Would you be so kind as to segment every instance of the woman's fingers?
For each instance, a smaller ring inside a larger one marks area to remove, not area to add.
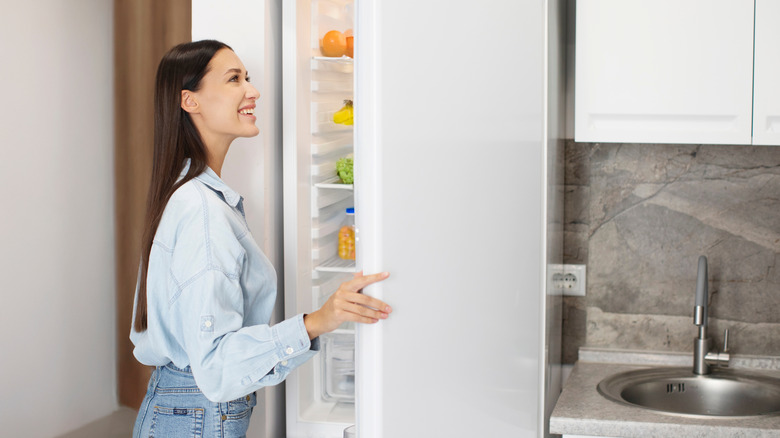
[[[392,310],[387,304],[376,298],[365,295],[360,292],[364,287],[373,283],[386,279],[390,274],[385,272],[364,276],[361,272],[357,272],[352,280],[343,283],[333,298],[337,299],[333,304],[340,310],[345,313],[343,317],[350,321],[359,322],[376,322],[380,319],[385,319]]]
[[[389,305],[378,299],[357,292],[353,292],[348,289],[344,290],[340,290],[340,297],[346,301],[358,304],[386,313],[392,312],[392,310]]]
[[[349,304],[345,311],[348,312],[348,320],[361,323],[375,323],[382,319],[387,318],[387,314],[382,315],[381,313],[367,308],[362,306],[353,304]]]
[[[379,308],[362,304],[356,303],[350,303],[349,310],[350,312],[375,319],[386,319],[391,311],[388,306],[383,303],[383,306]],[[389,310],[381,310],[386,307]]]
[[[358,292],[368,285],[372,284],[385,279],[389,277],[389,272],[384,272],[365,276],[360,272],[355,274],[353,279],[344,283],[351,291]]]
[[[363,277],[362,272],[356,273],[354,279],[343,284],[344,288],[342,290],[347,293],[353,292],[349,297],[349,301],[364,305],[381,311],[387,313],[391,312],[392,310],[387,304],[375,298],[359,293],[363,288],[369,285],[385,279],[389,277],[389,273],[385,272],[364,276]]]
[[[376,322],[381,319],[386,319],[389,313],[378,311],[352,302],[344,301],[340,307],[346,320],[357,322],[367,322],[371,323]]]
[[[389,313],[392,312],[392,308],[384,302],[380,300],[373,297],[368,296],[361,294],[353,294],[351,298],[355,298],[352,301],[363,306],[385,313]]]
[[[390,306],[380,300],[373,297],[367,296],[361,293],[351,292],[343,290],[338,290],[334,297],[338,301],[335,303],[337,306],[352,312],[382,317],[392,312]],[[352,309],[359,309],[361,312],[356,312]],[[340,307],[337,303],[341,302]]]

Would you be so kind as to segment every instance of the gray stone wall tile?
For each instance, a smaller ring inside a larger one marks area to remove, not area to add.
[[[740,351],[744,354],[780,355],[780,273],[776,264],[780,253],[780,147],[577,143],[570,141],[565,145],[563,251],[564,263],[587,264],[587,297],[564,299],[563,358],[565,363],[573,362],[579,346],[689,351],[693,335],[692,315],[698,256],[707,255],[709,262],[710,315],[714,329],[727,321],[735,326],[742,339]]]

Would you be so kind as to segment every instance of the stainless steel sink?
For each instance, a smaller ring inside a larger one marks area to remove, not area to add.
[[[598,390],[601,395],[617,403],[681,416],[732,417],[775,415],[780,414],[780,379],[736,370],[714,368],[709,375],[695,375],[690,368],[652,368],[619,373],[606,378],[598,384]]]

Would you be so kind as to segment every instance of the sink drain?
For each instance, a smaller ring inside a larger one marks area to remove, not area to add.
[[[666,392],[671,394],[676,392],[679,393],[685,392],[685,384],[683,383],[670,383],[666,385]]]

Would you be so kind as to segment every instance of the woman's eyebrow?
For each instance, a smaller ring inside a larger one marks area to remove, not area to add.
[[[243,72],[241,69],[237,68],[232,68],[228,70],[223,74],[225,75],[229,74],[233,72],[240,74]]]

